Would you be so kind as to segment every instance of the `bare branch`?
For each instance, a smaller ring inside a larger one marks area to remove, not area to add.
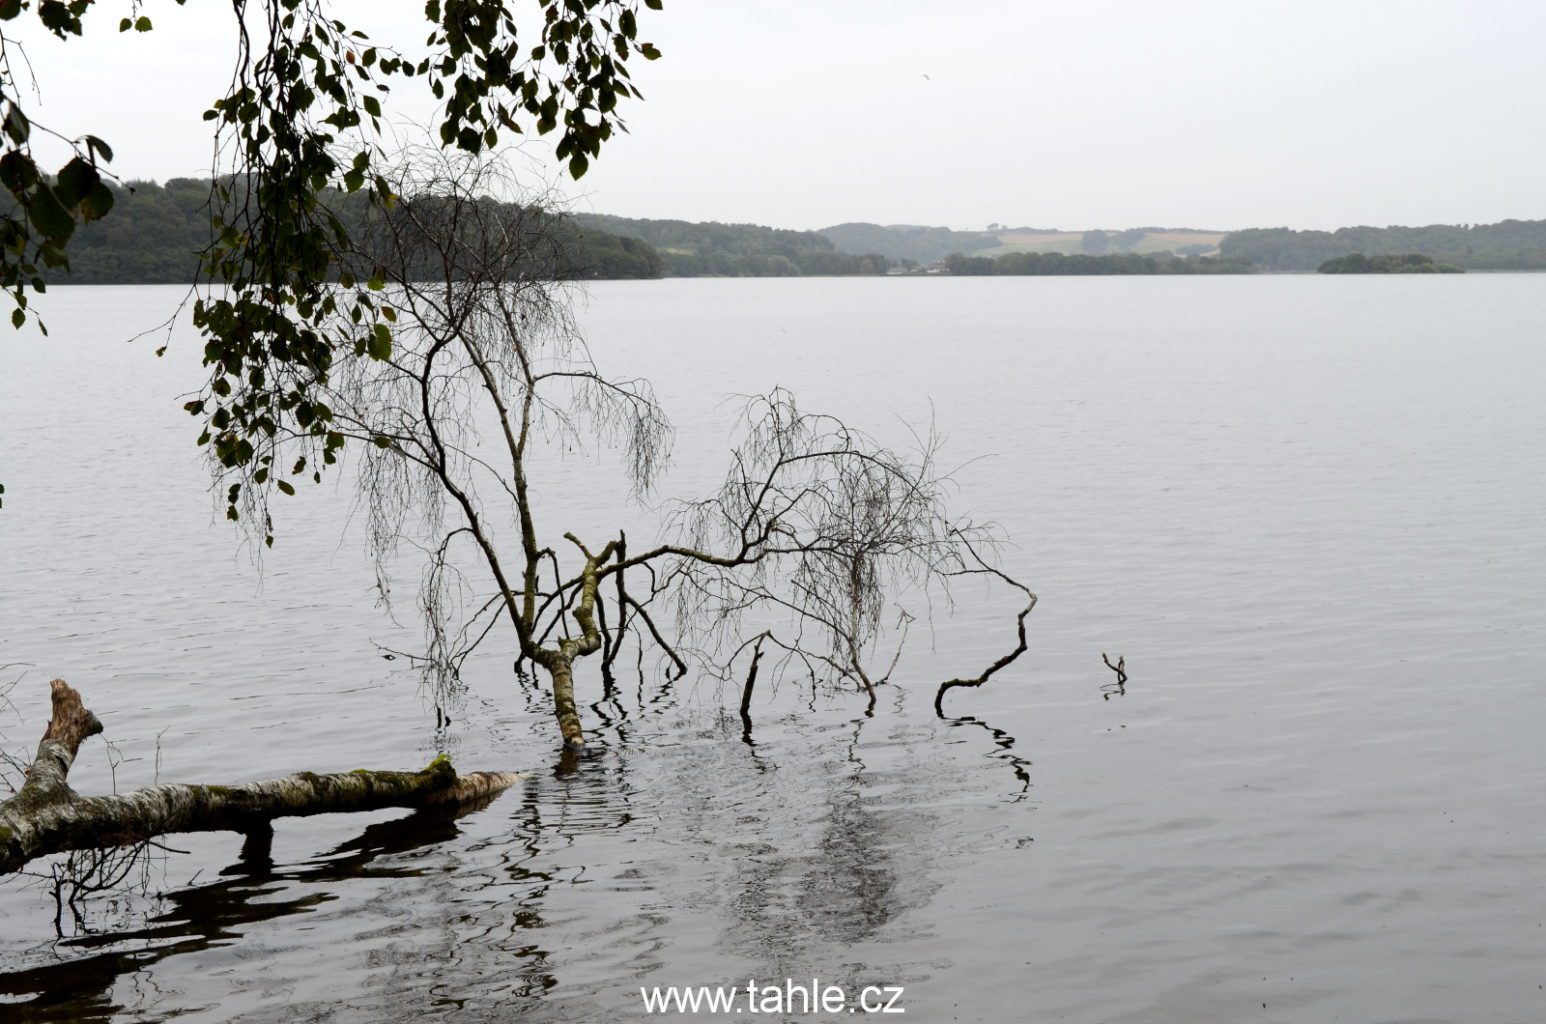
[[[966,542],[966,549],[978,566],[980,570],[989,573],[1024,593],[1029,600],[1017,616],[1016,624],[1017,634],[1017,643],[1014,649],[998,659],[976,677],[952,679],[941,684],[936,693],[934,704],[937,716],[944,717],[942,704],[945,694],[951,689],[957,687],[980,687],[993,675],[1017,659],[1027,648],[1025,620],[1037,603],[1037,596],[1028,589],[999,570],[985,563],[970,542]]]
[[[1102,660],[1107,667],[1116,673],[1117,678],[1115,683],[1107,684],[1102,687],[1103,700],[1108,700],[1113,693],[1119,696],[1125,696],[1125,684],[1127,680],[1127,675],[1125,671],[1125,656],[1119,656],[1117,663],[1113,665],[1106,653],[1102,651]]]

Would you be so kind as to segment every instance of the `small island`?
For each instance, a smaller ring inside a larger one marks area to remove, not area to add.
[[[1324,261],[1318,268],[1318,274],[1394,274],[1417,273],[1464,273],[1463,269],[1447,264],[1436,263],[1432,257],[1420,254],[1366,256],[1360,252]]]

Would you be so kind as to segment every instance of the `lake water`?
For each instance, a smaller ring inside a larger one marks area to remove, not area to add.
[[[281,821],[270,864],[241,859],[238,836],[174,837],[148,868],[146,895],[92,906],[89,933],[56,942],[49,891],[26,877],[0,882],[0,1019],[154,1021],[606,1021],[645,1019],[639,987],[769,982],[900,985],[908,1021],[1235,1022],[1522,1022],[1546,1019],[1546,402],[1546,275],[1469,276],[671,281],[596,284],[580,314],[603,366],[653,378],[680,428],[677,468],[661,495],[691,495],[723,468],[731,414],[723,396],[782,386],[887,438],[933,417],[961,468],[955,508],[998,521],[1016,540],[1004,564],[1039,593],[1026,655],[980,690],[952,692],[941,720],[930,706],[937,681],[996,656],[1012,635],[1013,605],[963,591],[955,615],[919,632],[871,718],[858,696],[787,684],[757,697],[753,744],[744,743],[735,697],[708,683],[629,680],[615,702],[586,709],[592,749],[580,764],[559,763],[546,695],[516,682],[505,645],[468,664],[468,690],[442,728],[414,670],[379,649],[416,644],[411,571],[390,611],[380,606],[348,491],[327,484],[287,501],[261,575],[215,508],[178,395],[198,385],[197,341],[181,330],[164,360],[123,338],[168,316],[177,288],[57,288],[46,297],[51,337],[0,341],[0,656],[14,709],[0,713],[0,747],[26,757],[46,722],[46,680],[67,677],[101,716],[120,763],[90,740],[71,779],[83,793],[168,781],[244,781],[306,768],[418,767],[444,749],[464,768],[518,768],[531,776],[487,808],[459,818],[386,814]],[[604,457],[566,451],[538,481],[551,528],[647,530]],[[1128,659],[1127,694],[1106,699],[1102,651]],[[601,700],[593,665],[580,680],[585,701]]]

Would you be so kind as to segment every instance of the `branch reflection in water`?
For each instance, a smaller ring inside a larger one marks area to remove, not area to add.
[[[931,962],[893,963],[949,874],[941,870],[961,840],[950,806],[959,796],[960,766],[981,755],[1009,765],[998,799],[1025,800],[1031,777],[1011,735],[976,718],[914,715],[907,688],[886,685],[873,716],[845,695],[787,684],[758,701],[754,743],[735,704],[689,686],[663,695],[656,677],[640,689],[620,685],[594,705],[596,727],[590,747],[559,752],[551,764],[473,820],[423,812],[376,824],[313,859],[297,860],[295,849],[329,827],[281,828],[279,849],[266,837],[251,838],[218,881],[167,892],[142,923],[32,951],[28,968],[0,974],[0,1016],[20,1023],[204,1017],[217,1006],[244,1021],[280,1020],[276,1013],[378,1021],[610,1018],[620,991],[639,980],[727,957],[768,977],[819,976],[841,986],[920,981],[938,968]],[[538,749],[549,712],[541,685],[531,681],[516,706],[491,715],[473,690],[425,694],[439,714],[436,738],[446,748]],[[952,755],[951,730],[987,731]]]
[[[6,1018],[24,1024],[46,1021],[108,1021],[126,1009],[112,997],[118,979],[144,972],[161,960],[238,942],[251,926],[288,916],[310,912],[338,898],[328,887],[364,879],[405,879],[423,876],[425,870],[376,863],[382,859],[450,842],[459,835],[456,819],[481,808],[476,804],[457,808],[426,810],[372,825],[311,862],[275,870],[269,834],[249,837],[235,863],[221,871],[222,881],[170,891],[156,896],[156,909],[145,915],[142,927],[65,939],[56,950],[65,957],[77,951],[103,950],[39,967],[0,973],[0,1000],[10,1004]]]

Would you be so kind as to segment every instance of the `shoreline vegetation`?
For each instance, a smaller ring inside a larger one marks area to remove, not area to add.
[[[1346,228],[1331,232],[1269,228],[1229,232],[1155,227],[1081,231],[990,225],[986,231],[961,231],[940,227],[846,223],[811,232],[756,225],[570,213],[553,216],[547,228],[572,256],[568,276],[580,279],[656,279],[666,277],[964,276],[1177,275],[1268,273],[1450,273],[1472,270],[1546,270],[1546,221],[1507,220],[1494,224]],[[164,183],[140,182],[114,187],[116,199],[111,216],[82,226],[71,243],[69,270],[50,270],[43,276],[51,284],[192,284],[208,236],[209,179],[175,178]],[[358,220],[364,209],[355,197],[338,196],[334,211],[346,224]]]
[[[1426,273],[1465,273],[1463,269],[1447,264],[1436,263],[1431,257],[1422,254],[1380,255],[1369,257],[1360,252],[1326,261],[1317,269],[1320,274],[1395,274]]]

